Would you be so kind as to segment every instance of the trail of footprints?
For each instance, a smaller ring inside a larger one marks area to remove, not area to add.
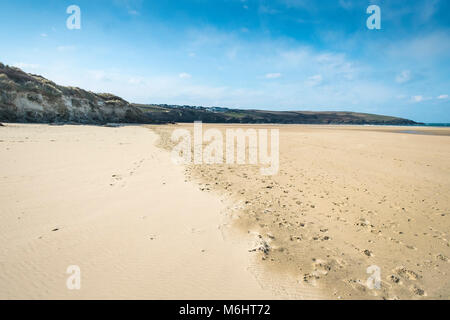
[[[372,245],[377,244],[390,243],[399,250],[403,250],[420,253],[414,242],[403,236],[409,231],[400,228],[417,222],[410,216],[402,205],[384,195],[379,195],[362,184],[356,188],[338,184],[341,177],[322,174],[312,174],[299,168],[293,171],[296,175],[280,170],[278,177],[264,177],[258,174],[259,167],[247,165],[237,168],[229,165],[193,166],[187,168],[186,177],[199,183],[200,190],[207,192],[221,190],[235,200],[235,206],[230,208],[238,222],[256,236],[257,242],[248,252],[256,254],[267,264],[290,261],[301,283],[313,286],[333,285],[337,280],[350,290],[333,289],[336,297],[363,297],[369,295],[387,299],[393,299],[412,296],[424,297],[428,295],[422,283],[423,277],[420,273],[399,263],[393,269],[382,267],[382,285],[379,291],[368,290],[366,283],[367,275],[364,270],[378,258],[376,248],[372,250]],[[437,263],[449,263],[448,253],[438,251],[416,262],[417,266],[432,266]],[[428,230],[417,236],[427,236],[440,241],[448,249],[447,233],[436,230],[430,226]],[[345,193],[368,198],[374,203],[369,207],[358,207],[355,200],[348,197]],[[399,216],[390,221],[379,221],[378,213],[387,210]],[[343,240],[342,236],[346,231],[357,232],[359,239],[353,243]],[[337,221],[338,230],[329,230],[326,221]],[[295,260],[304,257],[303,264],[295,266]],[[321,180],[327,181],[322,190],[317,188]],[[399,225],[399,217],[406,222]],[[445,213],[436,211],[444,218]]]
[[[136,172],[136,171],[140,169],[145,161],[145,159],[141,159],[140,161],[134,162],[132,167],[128,170],[127,174],[112,174],[111,179],[110,186],[114,187],[115,186],[125,187],[126,185],[126,179],[127,175],[129,177],[133,176]]]

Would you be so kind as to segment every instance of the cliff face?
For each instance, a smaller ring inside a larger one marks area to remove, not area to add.
[[[144,123],[149,121],[142,111],[119,97],[109,94],[97,94],[77,88],[60,86],[40,76],[28,74],[17,68],[6,66],[0,63],[0,120],[7,122],[42,122],[46,123],[59,122],[69,122],[90,124],[115,123]]]
[[[7,122],[64,123],[98,124],[113,123],[157,123],[202,121],[212,123],[275,123],[298,124],[361,124],[412,125],[417,123],[407,119],[378,115],[349,112],[318,112],[296,111],[285,112],[279,111],[247,110],[182,106],[154,105],[145,105],[131,104],[121,98],[111,94],[98,94],[77,88],[60,86],[40,76],[26,73],[17,68],[6,66],[0,63],[0,121]]]

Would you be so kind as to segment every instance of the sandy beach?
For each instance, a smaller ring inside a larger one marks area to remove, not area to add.
[[[450,194],[450,128],[434,129],[393,127],[287,125],[283,126],[223,125],[212,124],[203,126],[217,129],[259,127],[280,129],[280,169],[276,176],[262,176],[257,165],[174,165],[170,159],[171,133],[176,128],[192,129],[192,124],[156,126],[126,126],[115,128],[92,126],[5,124],[0,133],[0,299],[320,299],[450,299]],[[68,290],[66,268],[75,264],[81,269],[81,290]],[[379,267],[381,288],[367,288],[367,267]]]
[[[0,132],[0,299],[260,299],[277,298],[271,291],[263,288],[249,270],[251,259],[248,254],[247,238],[228,236],[224,200],[214,195],[205,193],[184,178],[183,168],[173,165],[167,152],[155,146],[158,137],[151,130],[136,126],[113,128],[89,126],[62,126],[7,124]],[[69,265],[78,265],[81,271],[81,290],[68,290],[66,282],[69,275],[65,273]]]
[[[204,129],[217,128],[224,131],[228,128],[276,128],[280,130],[280,170],[276,176],[260,176],[258,165],[190,165],[185,173],[206,190],[210,189],[220,194],[225,194],[237,204],[233,214],[233,226],[245,233],[254,234],[260,241],[260,249],[253,253],[264,267],[273,274],[284,275],[298,285],[275,284],[289,292],[306,288],[319,288],[328,299],[420,299],[425,298],[448,299],[450,295],[450,246],[449,242],[450,188],[450,128],[372,126],[260,125],[203,125]],[[174,127],[192,129],[192,125],[183,124],[171,127],[153,127],[163,138],[162,145],[171,148],[170,135]],[[367,269],[373,266],[379,270],[380,289],[368,289],[367,280],[372,274]]]

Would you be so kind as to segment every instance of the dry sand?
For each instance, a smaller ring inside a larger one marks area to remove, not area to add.
[[[0,298],[138,298],[165,299],[264,298],[399,299],[450,298],[450,193],[450,129],[413,129],[407,133],[403,127],[328,126],[250,126],[256,128],[280,128],[280,172],[274,176],[261,176],[257,165],[203,165],[182,167],[172,164],[167,149],[171,149],[170,134],[174,128],[192,128],[192,124],[163,126],[107,128],[83,126],[8,125],[0,130]],[[81,291],[71,291],[66,288],[67,265],[79,265],[82,273]],[[381,268],[381,290],[366,288],[367,268],[373,265]],[[237,125],[203,125],[221,129],[241,127]]]
[[[269,126],[204,125],[204,130],[211,128],[278,128],[280,132],[280,171],[276,176],[264,177],[259,174],[259,166],[245,165],[190,165],[185,174],[201,185],[203,190],[226,195],[235,203],[233,225],[245,233],[253,234],[260,242],[254,255],[264,267],[253,271],[267,283],[267,274],[282,275],[291,279],[290,283],[273,283],[278,292],[291,292],[317,288],[328,298],[359,299],[383,298],[392,299],[450,298],[450,234],[450,128],[355,126],[323,126],[301,125]],[[381,289],[368,289],[367,280],[371,275],[366,272],[369,266],[380,267]],[[192,128],[192,123],[168,127],[153,127],[163,138],[163,146],[170,148],[169,134],[175,128]]]
[[[224,210],[227,205],[217,196],[201,192],[196,185],[186,182],[182,168],[173,165],[167,152],[155,146],[158,137],[151,131],[142,127],[109,128],[86,126],[59,126],[8,124],[0,130],[0,299],[92,299],[225,299],[276,298],[269,289],[264,290],[248,270],[251,265],[246,238],[228,236]],[[81,270],[81,290],[68,290],[66,286],[66,270],[69,265],[78,265]]]

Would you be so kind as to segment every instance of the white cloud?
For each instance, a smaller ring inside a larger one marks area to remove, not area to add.
[[[351,1],[347,0],[339,0],[339,2],[340,6],[347,10],[352,9],[353,7],[353,5]]]
[[[265,78],[269,79],[273,79],[280,78],[282,76],[281,73],[267,73],[265,76]]]
[[[102,70],[87,70],[87,75],[96,81],[104,82],[108,82],[117,81],[121,78],[120,74],[117,72],[108,71]]]
[[[449,96],[446,94],[442,95],[441,95],[436,98],[438,99],[448,99]]]
[[[68,52],[73,51],[77,48],[76,47],[72,45],[67,45],[69,46],[59,46],[57,47],[57,51],[62,52]]]
[[[321,83],[323,79],[322,75],[318,74],[316,75],[314,75],[308,78],[306,82],[305,80],[305,84],[309,86],[315,86],[320,84]]]
[[[382,8],[384,17],[383,19],[390,21],[400,21],[408,16],[413,16],[417,23],[423,24],[429,21],[434,15],[438,11],[438,7],[440,0],[428,0],[426,1],[417,1],[412,5],[407,6],[405,5],[399,6],[396,1],[387,1],[384,3]]]
[[[184,79],[188,79],[192,77],[189,73],[180,73],[179,76],[179,78]]]
[[[411,72],[409,70],[405,70],[396,76],[396,82],[401,84],[404,83],[405,83],[411,80]]]
[[[372,64],[368,61],[357,59],[340,51],[322,50],[300,44],[294,46],[289,42],[282,40],[270,40],[249,44],[242,40],[239,28],[233,33],[223,33],[211,28],[203,30],[194,29],[189,31],[181,53],[186,61],[196,63],[206,57],[215,57],[205,62],[207,67],[216,69],[221,76],[210,81],[188,74],[181,63],[177,73],[154,73],[158,68],[149,67],[136,74],[122,74],[131,71],[121,70],[117,78],[109,73],[95,72],[78,76],[77,73],[56,72],[47,78],[57,81],[59,76],[66,83],[95,91],[107,91],[112,92],[132,102],[188,104],[198,105],[263,108],[298,110],[307,109],[348,110],[388,114],[393,114],[392,101],[402,108],[411,103],[426,104],[422,101],[430,100],[431,95],[418,85],[413,88],[406,86],[401,90],[403,95],[399,96],[398,86],[391,86],[393,81],[404,82],[410,78],[416,79],[416,70],[421,70],[421,64],[389,64],[389,71],[401,66],[395,73],[380,73],[377,63]],[[433,95],[433,99],[437,99],[438,94],[447,92],[443,86]],[[196,54],[198,59],[188,59]],[[236,81],[236,79],[245,79],[248,81]]]
[[[420,95],[416,95],[411,97],[411,101],[414,102],[418,103],[419,102],[429,101],[434,99],[433,97]],[[449,97],[446,95],[442,95],[436,98],[439,99],[445,99]]]
[[[47,37],[49,36],[45,33],[41,33],[40,36],[43,37]]]
[[[430,62],[438,58],[447,57],[450,49],[450,35],[444,32],[436,31],[436,32],[415,36],[412,38],[406,38],[400,41],[393,42],[386,44],[385,42],[380,44],[384,47],[375,49],[377,50],[381,49],[391,58],[400,59],[403,63],[406,61],[418,61],[422,64],[426,62]]]
[[[144,80],[144,79],[137,77],[131,77],[127,80],[129,81],[127,82],[133,85],[141,85],[145,83]]]
[[[265,5],[260,5],[258,9],[259,13],[262,14],[274,15],[279,13],[280,11],[269,7]]]
[[[421,95],[416,95],[418,96],[413,96],[412,99],[413,102],[421,102],[425,100],[425,98]]]
[[[232,60],[236,58],[238,52],[238,48],[236,47],[234,47],[229,50],[228,50],[226,54],[229,59]]]
[[[18,63],[14,63],[13,66],[22,69],[39,69],[40,66],[37,64],[32,64],[21,62],[16,62]]]

